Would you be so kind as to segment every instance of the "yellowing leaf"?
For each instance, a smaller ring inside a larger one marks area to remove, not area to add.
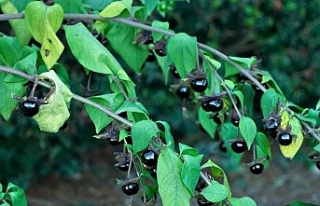
[[[103,10],[99,13],[99,15],[105,18],[112,18],[117,16],[121,14],[121,12],[127,8],[125,4],[124,3],[120,1],[115,1],[117,2],[113,2],[109,5]]]
[[[14,31],[15,35],[17,38],[21,46],[22,45],[27,45],[32,37],[31,34],[27,28],[26,23],[27,22],[23,19],[18,19],[20,20],[9,20],[9,22],[11,26]],[[1,9],[4,14],[9,14],[18,13],[18,11],[10,1],[2,1],[1,4]]]
[[[52,69],[51,71],[43,73],[39,76],[39,79],[49,79],[55,86],[51,89],[52,93],[47,101],[48,103],[40,106],[39,113],[33,117],[37,122],[41,131],[50,132],[54,133],[58,132],[61,127],[69,117],[70,115],[67,104],[71,99],[73,94],[71,92],[63,83]]]
[[[294,117],[290,120],[290,122],[289,123],[292,128],[291,132],[295,135],[291,144],[287,146],[284,146],[280,145],[280,149],[283,155],[287,158],[288,158],[292,159],[298,151],[300,148],[303,142],[304,137],[303,136],[301,128],[301,125],[298,119]]]
[[[25,10],[25,18],[28,28],[35,40],[42,44],[41,50],[41,54],[44,61],[49,69],[54,65],[59,58],[63,51],[64,47],[54,32],[57,32],[60,27],[63,20],[63,11],[62,7],[58,4],[51,6],[47,6],[42,2],[36,1],[28,4]]]
[[[283,111],[279,113],[281,113],[281,124],[280,126],[282,130],[285,130],[287,127],[289,123],[290,119],[289,113],[285,110],[281,110]]]

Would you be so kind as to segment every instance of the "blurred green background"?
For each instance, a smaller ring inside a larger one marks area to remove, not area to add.
[[[185,32],[191,35],[197,36],[199,42],[205,43],[221,51],[227,55],[243,57],[257,56],[260,61],[259,68],[270,72],[288,99],[303,107],[314,107],[320,96],[319,82],[320,50],[320,19],[319,14],[320,0],[301,0],[297,1],[283,0],[262,1],[256,0],[198,0],[188,3],[181,1],[176,1],[173,9],[168,11],[165,17],[155,12],[149,20],[157,19],[170,22],[170,28],[178,32]],[[80,104],[73,101],[70,108],[71,116],[66,129],[55,134],[41,133],[33,120],[25,118],[17,110],[13,115],[9,123],[0,118],[0,182],[12,181],[25,188],[42,178],[53,173],[58,173],[64,176],[71,177],[81,172],[84,165],[80,157],[92,150],[106,149],[106,145],[91,137],[95,134],[93,125]],[[189,103],[183,104],[170,89],[170,84],[178,83],[172,78],[166,86],[157,64],[147,62],[140,75],[136,75],[131,71],[127,70],[137,84],[137,92],[139,99],[149,111],[152,118],[156,120],[165,120],[170,123],[175,137],[190,145],[196,145],[206,151],[212,148],[205,148],[201,142],[209,141],[209,137],[201,131],[196,123],[195,105]],[[85,86],[87,79],[80,66],[75,63],[70,51],[66,50],[61,61],[70,72],[71,90],[78,94],[82,94],[81,85]],[[99,75],[93,75],[91,88],[96,89],[93,94],[99,94],[103,89],[104,84]],[[10,26],[5,22],[0,22],[0,31],[4,33],[10,33]],[[184,120],[182,112],[182,106],[187,108],[188,119]]]

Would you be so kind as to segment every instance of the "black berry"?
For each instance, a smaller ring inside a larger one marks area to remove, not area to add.
[[[279,144],[283,146],[287,146],[291,144],[292,142],[292,135],[289,133],[286,132],[279,134],[278,139]]]
[[[122,145],[123,143],[123,141],[120,142],[118,139],[119,138],[110,138],[108,139],[110,144],[110,145],[114,146],[118,145]]]
[[[157,179],[157,171],[156,167],[152,167],[149,171],[150,171],[150,175],[155,179]]]
[[[123,193],[129,196],[131,196],[137,194],[137,193],[139,190],[139,184],[137,183],[129,183],[127,184],[122,186],[122,189]]]
[[[152,51],[149,51],[149,54],[146,60],[146,61],[151,62],[152,62],[156,61],[156,57]]]
[[[247,146],[245,142],[243,141],[236,141],[232,143],[231,146],[232,150],[236,153],[243,153],[247,148]]]
[[[320,169],[320,161],[318,161],[315,163],[317,168],[318,168],[319,171]]]
[[[238,127],[239,125],[239,117],[233,117],[231,118],[231,122],[234,126]]]
[[[186,86],[183,86],[179,87],[177,91],[176,90],[176,94],[180,97],[180,99],[184,100],[182,99],[188,99],[188,98],[190,94],[190,88]]]
[[[279,124],[277,120],[275,119],[268,119],[270,120],[266,120],[264,123],[264,127],[267,132],[269,132],[273,133],[277,131]]]
[[[25,100],[27,101],[25,101],[21,103],[20,102],[19,109],[21,110],[22,114],[26,116],[27,117],[31,117],[36,115],[39,111],[39,106],[37,102],[33,101]]]
[[[199,198],[198,200],[197,198],[197,202],[199,206],[214,206],[214,203],[211,202],[203,198]]]
[[[171,70],[172,76],[176,78],[177,79],[181,79],[181,77],[178,72],[176,68],[174,66]]]
[[[142,155],[142,161],[146,166],[150,166],[150,167],[158,165],[157,164],[158,155],[152,150],[147,150],[143,152]]]
[[[163,41],[158,41],[154,43],[154,51],[155,51],[157,55],[162,56],[160,57],[166,56],[166,43]]]
[[[208,83],[207,79],[203,78],[198,78],[200,79],[195,79],[191,81],[191,85],[190,83],[192,89],[196,92],[200,92],[199,93],[203,92],[207,89],[208,85]]]
[[[221,143],[220,142],[219,147],[220,151],[225,152],[223,153],[227,152],[227,149],[225,144],[222,140]]]
[[[201,108],[202,106],[203,110],[209,112],[210,111],[208,105],[208,101],[205,101],[201,103]]]
[[[207,104],[207,106],[209,110],[209,111],[214,112],[219,112],[223,107],[223,101],[220,99],[211,99],[213,100],[209,100]]]
[[[255,163],[254,165],[250,166],[250,171],[254,174],[261,174],[263,172],[264,166],[262,163]]]
[[[213,116],[213,120],[216,124],[220,124],[218,125],[222,124],[222,121],[219,115],[219,113],[217,113]]]
[[[128,163],[124,163],[117,166],[119,170],[124,171],[128,171],[129,170],[130,162],[126,162]]]

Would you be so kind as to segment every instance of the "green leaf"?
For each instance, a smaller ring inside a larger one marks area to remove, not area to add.
[[[319,152],[320,152],[320,144],[319,144],[313,148],[315,150]]]
[[[8,121],[12,113],[17,106],[19,102],[11,97],[13,96],[11,95],[15,95],[19,97],[23,97],[25,93],[25,89],[22,82],[14,83],[5,83],[4,80],[6,76],[4,72],[0,72],[0,93],[2,97],[1,99],[0,97],[0,113],[6,121]]]
[[[56,133],[66,121],[70,115],[67,105],[70,101],[73,95],[70,90],[66,87],[53,70],[40,74],[38,78],[42,80],[47,79],[53,82],[54,88],[51,89],[52,93],[49,97],[47,101],[48,103],[40,106],[39,113],[33,117],[37,122],[41,131]]]
[[[248,197],[243,197],[241,198],[232,198],[229,200],[232,205],[233,206],[257,206],[257,205],[254,200]]]
[[[124,99],[123,95],[120,93],[114,93],[110,94],[107,94],[98,96],[90,97],[89,99],[94,102],[99,104],[102,106],[114,111],[115,110],[121,105]],[[104,128],[109,124],[112,122],[113,118],[112,118],[108,116],[103,112],[90,105],[86,104],[84,105],[85,107],[87,112],[94,124],[96,129],[97,134]]]
[[[27,30],[26,21],[23,19],[19,19],[17,20],[9,20],[9,22],[21,46],[22,45],[27,45],[32,37],[28,29]],[[16,7],[11,3],[16,3],[21,2],[19,3],[24,3],[24,1],[23,0],[19,1],[14,1],[10,0],[12,1],[5,1],[5,2],[1,4],[1,9],[4,14],[11,14],[18,13],[17,6],[21,6],[20,5],[16,5]],[[19,9],[19,13],[20,12],[24,9],[26,4],[25,3],[22,10]]]
[[[63,20],[63,14],[64,16],[63,10],[60,5],[56,4],[52,6],[47,6],[41,1],[36,1],[28,4],[25,11],[25,19],[29,30],[36,41],[42,44],[41,47],[40,52],[44,61],[48,68],[51,68],[57,61],[65,48],[58,38],[55,33],[57,32],[60,27]]]
[[[152,22],[152,27],[157,28],[164,30],[170,31],[169,30],[169,23],[167,22],[163,22],[155,20],[155,21]],[[154,42],[161,40],[163,36],[164,35],[158,32],[152,32],[152,35]]]
[[[256,57],[247,58],[233,57],[228,57],[236,63],[240,65],[242,67],[247,70],[249,70],[251,66],[253,66],[257,61]],[[225,70],[226,68],[225,77],[227,77],[232,76],[240,73],[240,71],[235,67],[231,64],[227,62],[225,62]]]
[[[287,205],[287,206],[318,206],[318,204],[316,205],[316,204],[301,202],[303,201],[296,200],[296,201]]]
[[[209,159],[204,165],[202,165],[201,169],[208,168],[210,168],[213,177],[223,177],[223,185],[227,188],[228,192],[228,197],[230,198],[232,195],[229,184],[228,179],[224,171],[221,167],[214,163]]]
[[[136,98],[135,88],[135,84],[134,83],[123,69],[121,67],[121,70],[118,70],[114,75],[109,75],[108,78],[111,86],[111,90],[115,92],[125,92],[130,99],[132,99]]]
[[[85,5],[90,7],[91,9],[100,11],[102,10],[113,1],[111,0],[98,0],[100,1],[94,0],[84,0],[84,3]]]
[[[214,137],[216,132],[217,124],[210,118],[209,117],[209,113],[204,111],[201,106],[198,111],[198,118],[200,123],[203,128],[213,140]]]
[[[19,61],[22,55],[22,50],[18,40],[17,39],[17,38],[6,36],[0,38],[0,49],[1,47],[0,54],[0,61],[1,61],[7,66],[12,67],[16,64],[15,63]]]
[[[179,74],[182,78],[186,78],[186,73],[190,73],[191,71],[195,69],[196,65],[197,57],[197,39],[188,35],[184,33],[179,33],[174,36],[169,38],[169,39],[167,43],[167,49],[168,55],[172,60]]]
[[[183,164],[179,157],[172,150],[168,148],[162,149],[158,159],[157,168],[157,178],[158,182],[159,194],[161,198],[163,206],[190,206],[189,200],[191,196],[190,193],[184,184],[181,178],[181,175]]]
[[[36,52],[32,53],[30,55],[19,61],[14,65],[14,68],[23,72],[33,75],[36,73],[37,54]],[[12,74],[7,74],[6,79],[5,77],[4,82],[9,83],[17,83],[19,82],[23,84],[29,81],[28,79]]]
[[[22,188],[19,187],[10,182],[8,184],[6,193],[9,195],[12,203],[12,206],[27,206],[27,202],[25,194]]]
[[[209,200],[211,202],[219,202],[227,198],[228,196],[228,188],[221,184],[216,181],[211,181],[211,184],[205,188],[200,192],[201,195],[205,197],[205,199]]]
[[[181,157],[183,155],[195,156],[193,157],[198,156],[200,155],[199,151],[189,146],[182,143],[179,143],[179,149]]]
[[[183,164],[181,174],[181,178],[184,184],[187,188],[192,196],[193,196],[194,192],[195,189],[200,176],[200,164],[197,158],[193,156],[189,155],[182,155],[183,160]]]
[[[268,85],[268,87],[273,89],[280,95],[280,99],[281,101],[285,101],[285,99],[284,95],[282,91],[271,75],[268,71],[259,70],[255,71],[255,73],[262,76],[262,81],[260,82]]]
[[[171,60],[166,56],[162,57],[158,55],[154,52],[153,52],[156,57],[158,65],[159,65],[161,69],[164,76],[165,85],[166,84],[168,83],[168,79],[170,68],[169,64],[171,63],[167,62]]]
[[[264,133],[258,132],[255,138],[257,144],[263,152],[267,155],[269,159],[271,159],[271,155],[272,155],[269,141],[268,140],[268,139]]]
[[[10,1],[15,7],[19,13],[23,11],[27,5],[29,3],[35,0],[10,0]]]
[[[175,144],[174,139],[172,135],[170,129],[170,125],[166,122],[162,121],[158,121],[155,123],[159,123],[163,125],[165,131],[164,132],[165,142],[168,147],[173,150],[175,149]]]
[[[64,13],[83,13],[81,14],[87,13],[87,12],[83,5],[82,0],[55,0],[55,4],[59,4],[63,9]]]
[[[316,106],[316,110],[319,111],[320,111],[320,97],[319,99]]]
[[[132,114],[136,113],[138,114],[142,114],[142,116],[146,119],[148,119],[148,113],[144,108],[138,107],[141,106],[137,104],[130,101],[125,101],[116,111],[117,115],[118,114],[126,112],[128,113],[128,119],[134,121],[134,114],[133,117]],[[130,114],[131,114],[131,116],[129,115]]]
[[[142,3],[146,6],[147,10],[147,14],[148,16],[153,12],[157,5],[157,2],[159,1],[155,0],[141,0]]]
[[[113,74],[111,73],[117,74],[118,70],[122,70],[121,66],[109,51],[95,38],[93,36],[88,30],[81,22],[75,25],[65,26],[66,36],[68,43],[73,54],[77,59],[85,68],[97,73],[108,74]]]
[[[239,127],[240,131],[242,135],[246,142],[248,148],[249,150],[253,142],[257,132],[257,128],[255,123],[252,119],[248,117],[243,116],[240,118]]]
[[[136,153],[141,151],[145,149],[148,145],[153,137],[157,136],[159,130],[155,122],[154,122],[150,120],[143,120],[134,124],[132,128],[131,129],[131,134],[133,142],[133,152]]]
[[[136,34],[139,32],[139,29],[129,26],[122,24],[115,24],[110,30],[107,34],[107,37],[113,49],[123,58],[130,68],[132,68],[136,73],[140,72],[141,69],[143,65],[149,54],[149,52],[146,46],[140,46],[136,44],[134,44]]]
[[[237,99],[239,100],[242,107],[245,105],[244,102],[244,96],[242,92],[243,91],[237,90],[236,90],[231,93],[235,95],[239,98]]]
[[[264,118],[268,117],[275,108],[279,100],[279,94],[274,91],[276,90],[272,89],[269,89],[262,95],[260,103],[263,115]]]

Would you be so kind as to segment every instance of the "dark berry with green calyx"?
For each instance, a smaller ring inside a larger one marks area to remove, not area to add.
[[[246,151],[247,147],[246,143],[243,141],[236,141],[232,143],[231,146],[232,150],[236,153],[244,153],[242,152]]]
[[[180,99],[184,100],[182,99],[188,99],[189,96],[191,92],[189,87],[185,86],[181,86],[177,89],[176,93],[180,98]]]
[[[154,50],[157,55],[162,57],[166,56],[166,45],[165,41],[161,40],[154,43]]]
[[[263,172],[264,166],[262,163],[256,163],[252,165],[251,165],[249,169],[250,169],[251,173],[256,174],[261,174]]]
[[[211,99],[213,100],[209,100],[207,105],[208,109],[212,112],[219,112],[223,107],[223,101],[220,99]]]
[[[28,117],[32,117],[36,115],[39,111],[39,104],[35,101],[25,100],[27,101],[25,101],[21,103],[20,102],[19,108],[24,116]]]
[[[150,167],[158,165],[157,164],[157,162],[158,156],[155,151],[151,150],[147,150],[143,152],[142,155],[142,161],[146,166],[150,166]]]
[[[199,79],[195,79],[191,81],[191,85],[190,83],[192,89],[196,92],[200,93],[205,91],[208,87],[208,82],[206,78],[197,78]]]
[[[153,52],[154,51],[149,51],[149,54],[146,60],[146,61],[151,62],[152,62],[156,61],[156,57]]]
[[[279,144],[283,146],[287,146],[291,144],[292,143],[292,139],[293,139],[291,134],[286,132],[284,132],[278,135],[278,140]]]
[[[139,185],[140,184],[136,183],[132,182],[134,183],[128,183],[122,186],[122,189],[123,193],[129,196],[131,196],[137,194],[139,190]]]
[[[210,112],[210,110],[208,106],[208,101],[203,101],[201,104],[202,109],[205,111]]]
[[[320,161],[318,161],[315,163],[318,170],[320,170]]]

